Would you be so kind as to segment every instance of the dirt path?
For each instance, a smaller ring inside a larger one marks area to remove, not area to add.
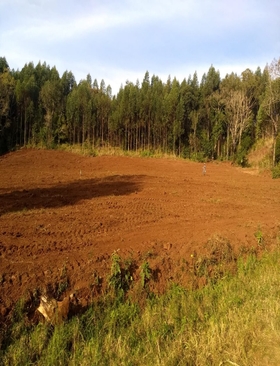
[[[183,260],[188,261],[194,253],[201,256],[207,249],[207,243],[215,236],[226,238],[236,250],[258,247],[255,234],[259,229],[267,246],[275,245],[280,238],[280,180],[272,180],[270,176],[253,174],[253,171],[240,169],[225,163],[207,163],[207,174],[202,176],[202,164],[180,160],[121,157],[84,157],[66,152],[39,150],[22,150],[0,157],[0,307],[2,313],[29,290],[35,291],[60,278],[66,267],[71,291],[88,288],[92,281],[94,272],[104,277],[110,267],[110,255],[117,249],[121,257],[133,256],[141,261],[147,255],[151,255],[151,266],[161,268],[161,277],[158,283],[159,290],[166,280],[173,277],[174,266],[180,265]]]

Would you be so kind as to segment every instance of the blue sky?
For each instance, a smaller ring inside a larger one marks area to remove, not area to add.
[[[106,85],[111,84],[114,95],[127,80],[135,83],[138,78],[141,83],[146,71],[159,76],[165,82],[169,75],[181,81],[197,71],[200,80],[203,73],[212,65],[220,71],[222,77],[232,71],[240,74],[248,67],[254,72],[259,65],[262,69],[275,58],[280,58],[280,0],[275,0],[78,0],[0,0],[0,57],[5,56],[11,68],[21,70],[25,63],[33,61],[35,65],[40,61],[56,67],[61,74],[67,70],[74,73],[77,83],[89,73],[100,82],[103,78]]]

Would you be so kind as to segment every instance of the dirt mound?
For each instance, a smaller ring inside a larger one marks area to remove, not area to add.
[[[202,164],[179,160],[138,158],[109,156],[95,157],[85,157],[65,152],[40,150],[22,150],[0,157],[0,282],[1,286],[0,307],[3,317],[16,300],[28,293],[33,295],[51,286],[58,296],[66,292],[77,292],[88,302],[95,294],[92,290],[98,278],[104,285],[111,266],[111,255],[115,250],[123,258],[133,258],[135,262],[135,275],[143,262],[148,261],[155,274],[153,291],[161,292],[169,281],[176,281],[185,284],[190,280],[184,269],[193,265],[200,266],[207,254],[210,259],[207,263],[209,268],[213,254],[213,239],[216,253],[220,253],[216,246],[221,242],[228,253],[228,242],[233,252],[256,250],[262,246],[269,247],[276,244],[280,237],[280,182],[264,175],[246,174],[240,169],[223,163],[208,163],[206,176],[202,174]]]

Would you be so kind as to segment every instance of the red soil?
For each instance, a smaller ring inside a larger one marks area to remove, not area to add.
[[[191,262],[194,257],[202,256],[207,252],[209,243],[219,237],[228,240],[236,252],[259,248],[255,234],[260,229],[267,249],[280,243],[280,180],[272,180],[270,176],[256,174],[253,170],[237,168],[225,163],[207,163],[207,175],[202,175],[202,164],[181,160],[107,156],[97,157],[86,157],[64,152],[40,150],[21,150],[0,157],[0,315],[4,316],[14,303],[28,291],[35,292],[59,281],[66,270],[69,283],[66,291],[79,293],[88,301],[91,295],[90,291],[97,275],[105,281],[111,266],[110,255],[117,250],[121,258],[134,257],[140,266],[147,259],[152,269],[157,270],[158,275],[154,285],[154,291],[161,291],[169,280],[185,283],[189,280],[179,268]]]

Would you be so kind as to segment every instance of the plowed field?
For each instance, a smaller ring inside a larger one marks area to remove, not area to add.
[[[139,265],[146,259],[158,274],[154,286],[154,291],[161,291],[170,279],[183,283],[188,281],[180,267],[191,262],[192,258],[204,255],[211,240],[222,238],[228,241],[235,251],[268,248],[279,244],[280,234],[280,180],[272,180],[270,175],[232,166],[226,163],[208,163],[206,176],[202,174],[202,164],[181,160],[140,158],[109,156],[87,157],[59,151],[35,150],[25,149],[0,157],[0,307],[2,315],[22,296],[28,291],[41,291],[45,287],[58,281],[67,271],[67,292],[76,291],[89,300],[93,283],[97,275],[104,281],[111,268],[110,256],[115,250],[123,258],[134,257]],[[261,239],[258,244],[257,231]]]

